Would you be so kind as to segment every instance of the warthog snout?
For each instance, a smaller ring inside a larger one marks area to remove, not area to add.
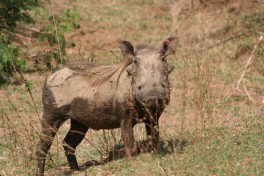
[[[160,86],[153,85],[153,90],[147,90],[149,89],[149,86],[146,86],[147,89],[143,88],[137,92],[137,98],[146,108],[150,109],[154,109],[159,108],[157,107],[164,108],[169,102],[169,92],[165,86],[162,86],[162,84],[158,85]]]
[[[156,109],[158,107],[164,108],[166,104],[167,105],[169,102],[169,98],[167,97],[151,96],[146,97],[143,101],[143,104],[147,107],[145,108],[152,109]]]

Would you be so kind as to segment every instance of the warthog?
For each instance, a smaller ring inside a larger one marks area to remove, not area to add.
[[[156,48],[143,45],[135,47],[128,41],[119,41],[120,48],[125,59],[123,63],[115,66],[97,66],[90,64],[84,64],[68,66],[57,71],[50,76],[45,80],[42,97],[44,108],[42,123],[42,133],[36,154],[38,167],[37,175],[44,175],[45,158],[55,135],[60,126],[69,118],[71,123],[70,129],[64,140],[64,147],[66,156],[71,170],[80,170],[74,153],[77,146],[83,139],[88,129],[91,128],[95,130],[121,128],[124,145],[124,151],[127,156],[131,156],[138,151],[134,141],[133,129],[134,125],[140,122],[145,123],[146,131],[151,140],[154,147],[158,145],[159,137],[158,124],[158,120],[165,106],[169,103],[170,97],[170,86],[168,76],[174,67],[170,66],[165,59],[167,55],[175,53],[175,49],[179,39],[175,37],[170,37],[163,42],[160,48]]]

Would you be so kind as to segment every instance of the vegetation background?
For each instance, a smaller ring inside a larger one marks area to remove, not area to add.
[[[0,133],[0,175],[6,176],[21,175],[34,175],[36,168],[35,148],[39,140],[40,122],[42,113],[41,90],[45,77],[57,69],[69,63],[88,62],[111,65],[121,62],[123,59],[116,43],[119,38],[131,41],[136,44],[145,43],[157,46],[168,36],[176,35],[180,38],[181,44],[178,49],[176,55],[169,58],[169,62],[175,66],[171,79],[173,90],[171,96],[171,102],[161,117],[160,128],[162,143],[160,154],[144,153],[131,159],[121,158],[101,165],[88,167],[84,165],[82,172],[70,173],[62,145],[62,141],[69,127],[68,122],[61,128],[52,146],[46,165],[46,175],[174,175],[264,175],[264,14],[264,2],[260,0],[143,0],[51,0],[47,1],[41,0],[0,0]],[[93,161],[102,161],[115,146],[122,146],[120,129],[105,131],[96,131],[90,130],[76,152],[79,163],[88,165]],[[136,138],[139,143],[144,143],[146,136],[143,125],[136,125],[135,130]]]

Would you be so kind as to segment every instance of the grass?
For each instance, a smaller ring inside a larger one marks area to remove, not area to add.
[[[75,48],[67,48],[70,57],[70,61],[75,63],[84,60],[108,65],[120,62],[115,55],[119,57],[120,53],[114,42],[121,38],[137,43],[142,42],[158,45],[168,36],[175,32],[171,29],[176,29],[181,40],[176,56],[172,56],[167,60],[176,67],[171,76],[173,90],[171,94],[171,101],[160,120],[160,131],[163,144],[160,154],[144,153],[132,158],[121,158],[103,165],[93,166],[73,175],[162,175],[264,175],[264,123],[264,104],[263,41],[259,44],[243,79],[239,90],[236,89],[237,82],[244,70],[249,57],[260,35],[263,35],[263,5],[256,4],[258,10],[246,9],[236,14],[220,8],[221,12],[213,13],[214,6],[204,7],[199,5],[194,7],[187,5],[177,13],[174,13],[182,4],[173,4],[166,0],[160,1],[95,1],[91,0],[85,3],[81,1],[71,1],[73,7],[79,10],[82,18],[81,27],[83,34],[79,37],[67,37],[76,44]],[[31,99],[23,85],[8,85],[0,89],[0,175],[34,175],[35,163],[34,152],[39,139],[40,123]],[[111,149],[115,146],[122,147],[122,143],[119,129],[108,131],[89,131],[84,140],[79,146],[76,153],[80,164],[93,160],[100,160],[106,157]],[[46,166],[46,175],[62,175],[68,170],[68,166],[62,145],[62,141],[69,128],[68,121],[59,131],[50,151]],[[41,72],[43,73],[29,73],[24,76],[33,82],[32,92],[37,106],[37,110],[41,116],[42,111],[41,94],[42,84],[46,75],[51,73]],[[141,142],[147,139],[143,125],[138,125],[135,129],[136,141]],[[70,5],[59,1],[53,2],[56,13],[61,13]],[[97,29],[91,33],[87,32],[89,28]],[[244,8],[253,6],[250,1]],[[228,4],[226,8],[232,5]]]
[[[158,155],[149,153],[140,155],[131,159],[125,158],[117,160],[102,166],[95,166],[87,169],[87,173],[94,175],[173,175],[262,175],[264,171],[262,167],[264,161],[263,158],[264,157],[263,152],[264,147],[263,138],[263,130],[264,132],[263,122],[259,123],[253,124],[249,126],[232,126],[234,127],[225,126],[217,128],[204,129],[191,132],[185,132],[182,137],[187,140],[187,144],[183,147],[183,151],[175,150],[172,154]],[[261,120],[262,117],[255,117]],[[76,175],[82,175],[82,173]]]

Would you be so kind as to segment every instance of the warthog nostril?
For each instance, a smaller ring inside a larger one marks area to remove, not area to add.
[[[137,89],[140,90],[146,85],[146,82],[142,82],[144,83],[141,83],[137,85]]]
[[[166,84],[164,83],[155,83],[154,82],[153,87],[158,88],[166,88]]]
[[[164,102],[167,106],[168,105],[170,100],[168,99],[170,98],[164,98],[163,100],[163,104]]]

